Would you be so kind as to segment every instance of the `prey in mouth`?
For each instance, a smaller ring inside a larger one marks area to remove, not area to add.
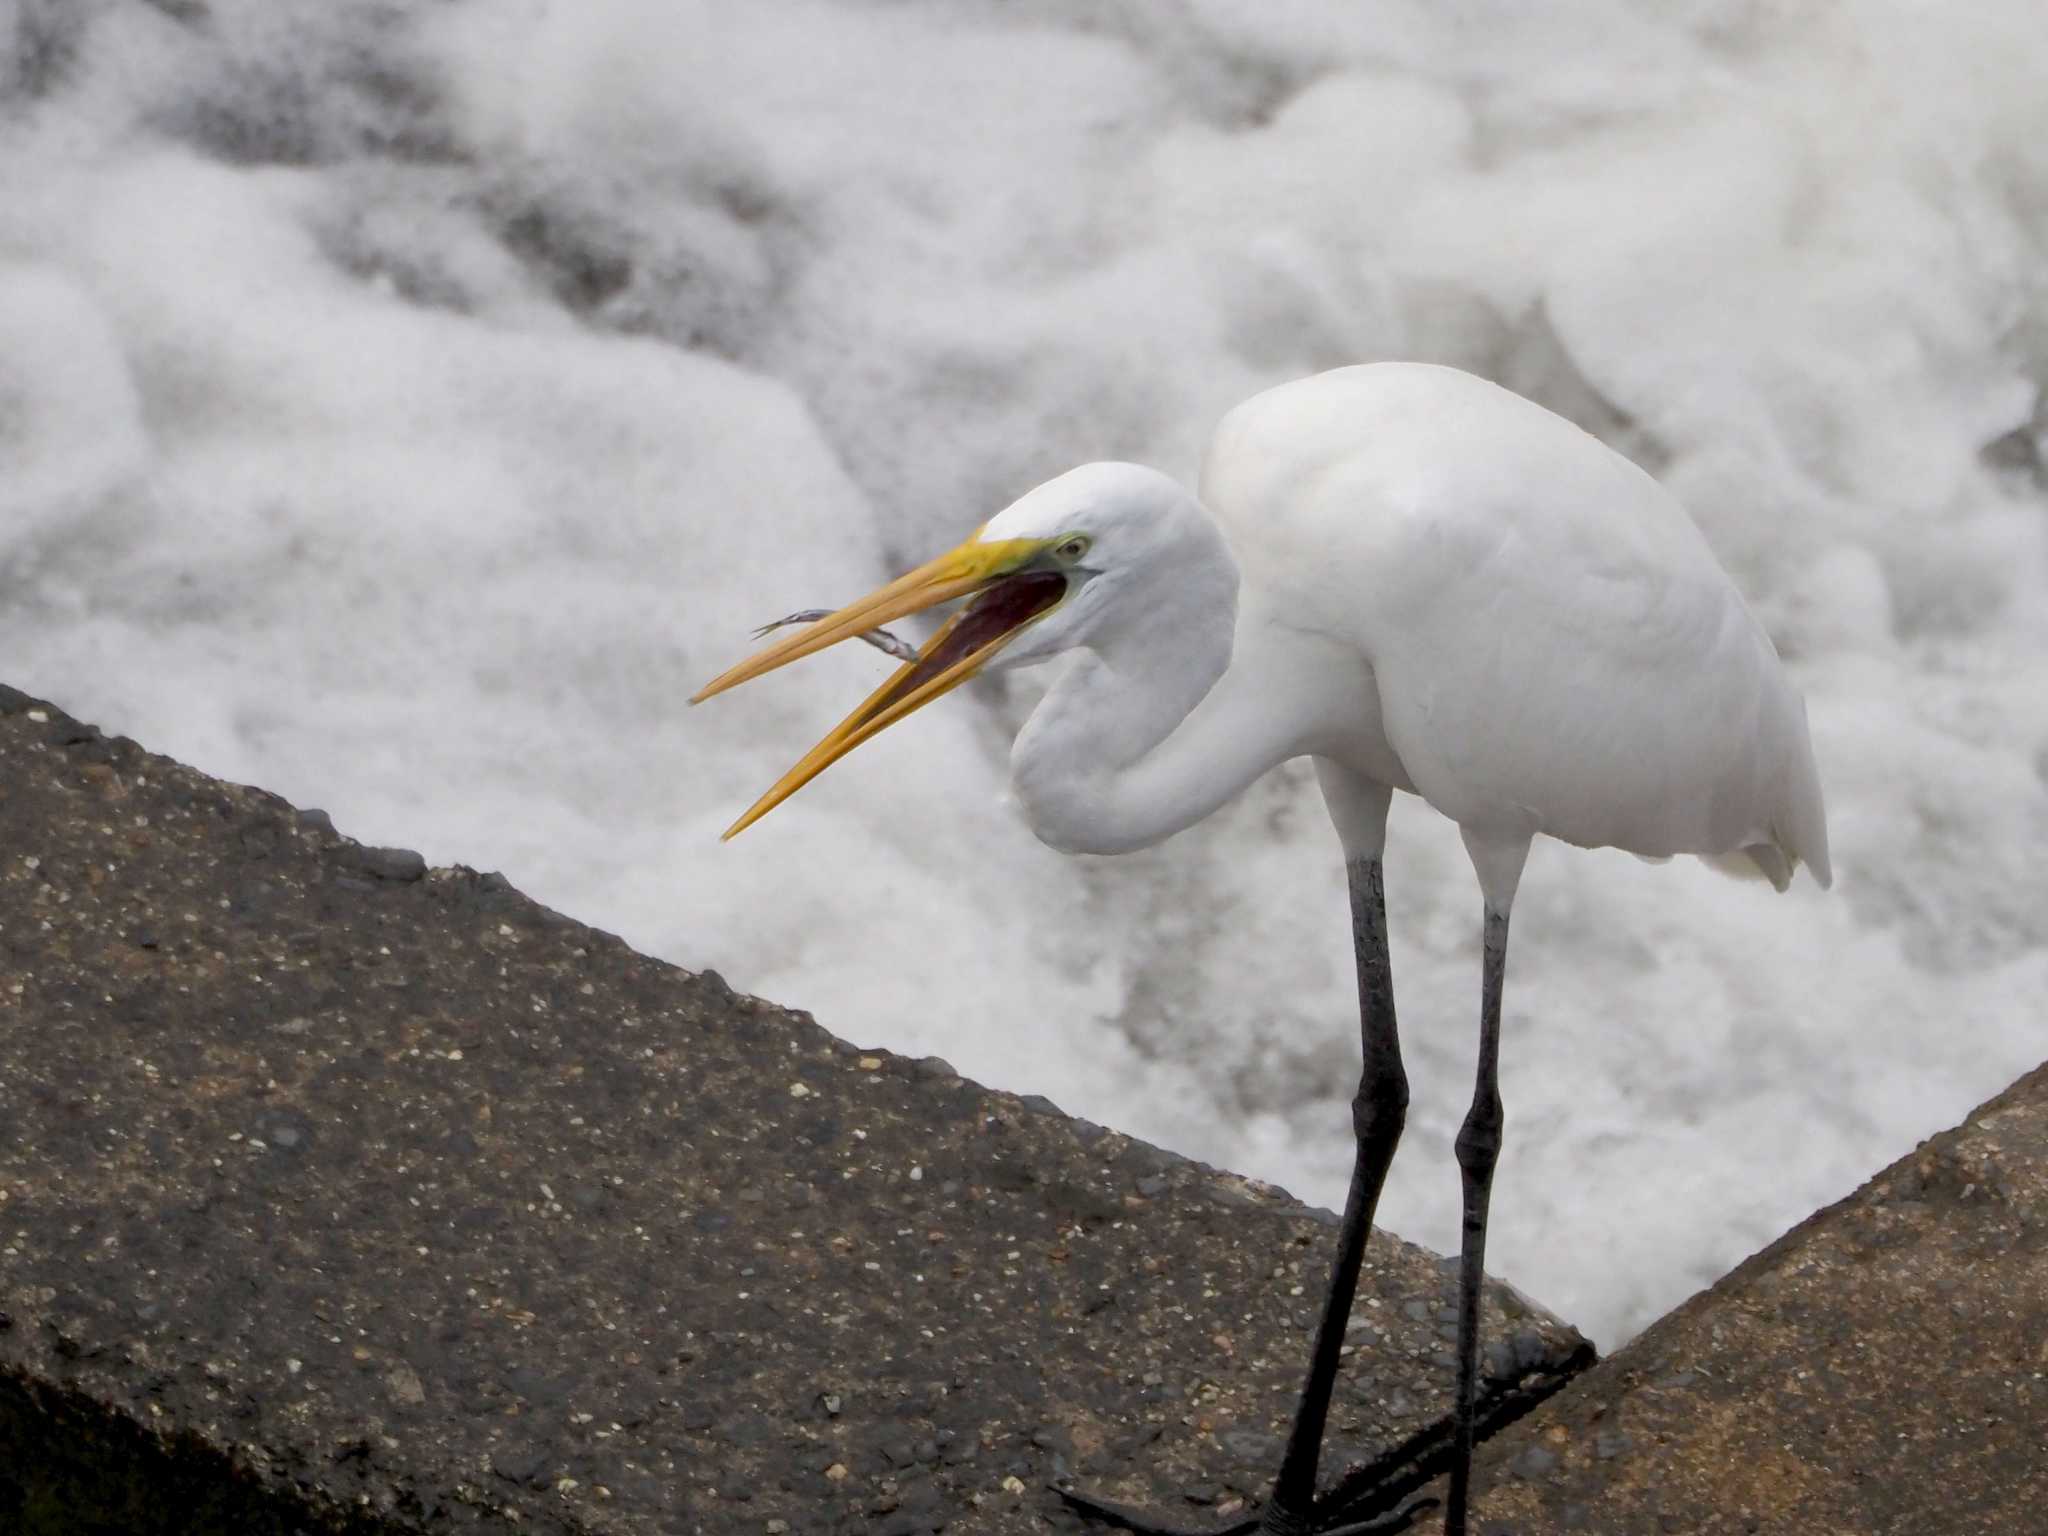
[[[696,703],[845,639],[861,637],[903,661],[899,669],[801,759],[722,835],[729,840],[866,740],[971,678],[1017,635],[1058,606],[1068,593],[1070,576],[1044,559],[1050,541],[1031,539],[970,541],[844,608],[829,613],[813,610],[791,615],[757,631],[757,637],[800,622],[807,624],[713,680],[690,701]],[[915,649],[880,627],[890,621],[965,596],[971,599],[920,647]]]

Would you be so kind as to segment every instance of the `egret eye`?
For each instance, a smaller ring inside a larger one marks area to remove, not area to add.
[[[1063,540],[1054,550],[1055,557],[1064,562],[1071,563],[1079,560],[1087,551],[1090,546],[1090,540],[1085,536],[1076,535]]]

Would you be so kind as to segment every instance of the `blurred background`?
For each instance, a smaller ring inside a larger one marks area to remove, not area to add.
[[[1342,1200],[1357,1046],[1341,858],[1304,763],[1275,772],[1229,811],[1147,855],[1074,861],[1038,846],[1007,801],[1006,748],[1044,676],[984,682],[881,738],[730,847],[716,833],[882,675],[886,659],[850,646],[693,711],[682,700],[787,610],[842,602],[954,541],[1028,487],[1086,458],[1133,457],[1191,479],[1216,416],[1266,384],[1360,359],[1422,357],[1482,371],[1593,429],[1676,490],[1766,623],[1807,699],[1831,809],[1837,889],[1731,883],[1701,868],[1539,845],[1517,906],[1502,1063],[1509,1137],[1496,1188],[1491,1266],[1610,1346],[2048,1054],[2048,8],[2001,3],[1385,3],[555,0],[12,0],[0,9],[0,678],[207,770],[325,808],[353,836],[505,873],[545,903],[817,1017],[840,1036],[921,1055],[1334,1205]],[[1468,1097],[1478,998],[1478,896],[1455,831],[1412,800],[1396,806],[1387,866],[1395,968],[1416,1102],[1381,1220],[1441,1250],[1458,1240],[1453,1136]]]

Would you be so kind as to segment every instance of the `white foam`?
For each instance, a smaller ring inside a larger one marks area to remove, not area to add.
[[[0,649],[7,678],[204,767],[328,807],[349,832],[506,872],[547,902],[818,1015],[841,1035],[919,1053],[1333,1202],[1342,1196],[1355,1043],[1339,856],[1299,765],[1162,850],[1120,861],[1059,859],[1004,807],[1004,747],[1036,684],[1024,678],[969,691],[872,744],[729,848],[715,833],[872,683],[880,658],[836,652],[695,711],[680,702],[780,612],[843,599],[956,538],[1028,485],[1086,457],[1136,457],[1190,475],[1214,416],[1260,385],[1362,356],[1423,355],[1481,368],[1566,410],[1644,460],[1687,499],[1806,688],[1830,797],[1838,890],[1773,896],[1695,867],[1540,848],[1519,899],[1505,1023],[1508,1142],[1494,1205],[1493,1265],[1610,1343],[2038,1060],[2048,957],[2048,558],[2038,383],[2048,370],[2048,137],[2036,6],[1676,7],[1612,0],[1571,26],[1512,7],[1242,5],[1069,7],[1029,26],[1006,7],[478,2],[391,24],[380,9],[216,0],[203,27],[149,7],[52,7],[0,45],[13,90],[0,121]],[[1454,1134],[1468,1087],[1477,986],[1476,897],[1454,831],[1410,803],[1396,808],[1387,881],[1415,1110],[1382,1219],[1439,1248],[1456,1244]]]

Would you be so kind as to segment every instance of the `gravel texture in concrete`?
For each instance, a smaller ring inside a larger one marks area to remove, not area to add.
[[[320,813],[201,775],[0,688],[0,1529],[162,1531],[1009,1532],[1073,1523],[1047,1485],[1065,1479],[1196,1521],[1242,1516],[1266,1489],[1297,1388],[1330,1248],[1330,1218],[1264,1187],[962,1079],[946,1066],[838,1041],[812,1020],[649,958],[526,900],[502,879],[350,842]],[[1453,1271],[1434,1255],[1379,1234],[1370,1249],[1325,1467],[1374,1463],[1382,1502],[1425,1475],[1447,1394]],[[1488,1290],[1489,1369],[1508,1412],[1586,1362],[1580,1338],[1500,1287]],[[2009,1211],[2002,1185],[1943,1174],[1941,1199],[1963,1212]],[[1971,1289],[1928,1305],[1987,1306]]]
[[[1645,1332],[1481,1450],[1482,1533],[1797,1533],[1801,1536],[2027,1536],[2048,1531],[2048,1067],[2043,1067],[1879,1175],[1851,1197],[1819,1213]]]

